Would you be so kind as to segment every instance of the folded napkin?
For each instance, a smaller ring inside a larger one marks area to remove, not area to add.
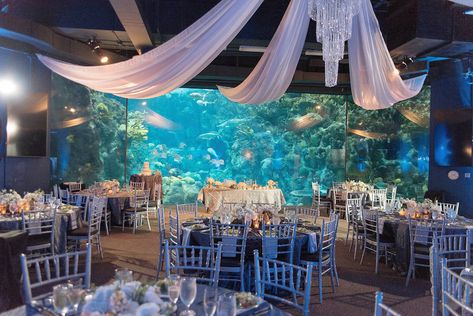
[[[272,259],[276,259],[277,258],[278,250],[278,239],[275,237],[268,237],[263,239],[263,244],[265,251],[265,255],[269,255],[267,256]]]
[[[312,232],[308,234],[308,252],[311,253],[316,253],[317,251],[317,234],[316,232]]]
[[[182,227],[181,232],[182,232],[181,241],[181,245],[186,246],[190,245],[190,240],[191,228],[187,227]]]

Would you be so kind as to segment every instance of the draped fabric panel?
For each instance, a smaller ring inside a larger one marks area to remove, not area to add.
[[[352,95],[355,103],[365,109],[371,110],[387,108],[400,101],[413,97],[419,93],[423,85],[426,75],[406,80],[402,80],[392,60],[383,38],[379,25],[371,4],[369,0],[362,0],[361,8],[359,14],[353,18],[353,25],[352,36],[348,41],[350,77]]]
[[[189,27],[165,43],[146,53],[126,61],[109,65],[97,66],[81,66],[63,62],[38,54],[40,61],[53,71],[64,77],[96,90],[107,93],[111,93],[122,97],[135,99],[156,97],[167,93],[183,85],[197,75],[217,57],[235,37],[264,0],[221,0],[217,5]]]
[[[248,77],[237,87],[231,88],[219,86],[220,92],[231,101],[246,104],[257,104],[262,103],[280,98],[286,91],[290,84],[294,75],[305,41],[310,19],[307,12],[308,6],[308,0],[292,0],[289,5],[281,22],[269,45],[257,65]]]
[[[460,4],[466,6],[473,7],[473,0],[449,0],[458,4]]]

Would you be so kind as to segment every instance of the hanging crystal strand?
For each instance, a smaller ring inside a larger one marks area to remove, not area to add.
[[[361,0],[309,0],[308,7],[308,13],[311,19],[317,22],[316,37],[317,41],[322,44],[323,55],[323,59],[325,63],[325,85],[328,87],[336,86],[337,82],[339,62],[344,56],[345,41],[351,37],[352,27],[352,17],[357,14],[360,8]]]

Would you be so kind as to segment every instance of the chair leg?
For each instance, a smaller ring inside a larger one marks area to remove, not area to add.
[[[345,239],[345,244],[346,246],[349,237],[350,229],[350,221],[349,223],[348,221],[347,232]],[[351,248],[350,246],[350,250],[351,252]]]
[[[122,233],[124,230],[125,223],[126,217],[125,213],[122,217]]]
[[[135,234],[137,226],[137,217],[135,214],[132,218],[133,226],[133,234]]]
[[[330,270],[330,278],[332,290],[333,294],[335,292],[334,277],[334,271],[333,266]]]
[[[358,245],[358,241],[359,237],[357,233],[354,239],[354,255],[353,260],[356,260],[357,251]]]
[[[105,212],[105,223],[106,235],[109,235],[108,218],[108,214],[109,213]]]
[[[379,248],[380,247],[376,246],[376,255],[375,270],[375,274],[378,274],[379,258]]]
[[[319,296],[319,303],[322,304],[323,296],[322,290],[323,284],[321,268],[319,265],[318,270],[318,278]]]
[[[360,265],[362,265],[364,257],[366,250],[366,239],[364,242],[362,256],[361,255]]]
[[[149,231],[151,231],[151,228],[149,216],[148,210],[146,213],[146,217]]]

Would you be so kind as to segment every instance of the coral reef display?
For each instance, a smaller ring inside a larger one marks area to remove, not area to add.
[[[406,196],[416,196],[426,189],[428,169],[428,130],[425,126],[426,116],[428,121],[430,90],[426,89],[417,97],[385,110],[367,111],[356,106],[345,96],[286,93],[280,100],[259,105],[243,105],[230,102],[216,90],[178,89],[161,97],[147,100],[129,100],[127,127],[124,100],[113,96],[95,92],[54,75],[50,115],[51,127],[51,156],[53,160],[53,182],[79,179],[87,184],[106,179],[124,179],[125,157],[124,150],[127,145],[126,166],[128,175],[140,172],[144,162],[149,162],[151,169],[163,173],[164,203],[189,202],[195,200],[198,192],[210,177],[222,182],[227,179],[239,182],[251,179],[262,185],[271,179],[276,181],[290,204],[311,204],[311,181],[318,181],[325,191],[333,181],[342,181],[346,178],[374,183],[381,187],[393,182],[399,186],[398,192]],[[348,130],[346,126],[346,106],[348,106]],[[75,126],[68,122],[78,118]],[[78,111],[70,112],[71,105]],[[129,136],[125,142],[125,129]]]

